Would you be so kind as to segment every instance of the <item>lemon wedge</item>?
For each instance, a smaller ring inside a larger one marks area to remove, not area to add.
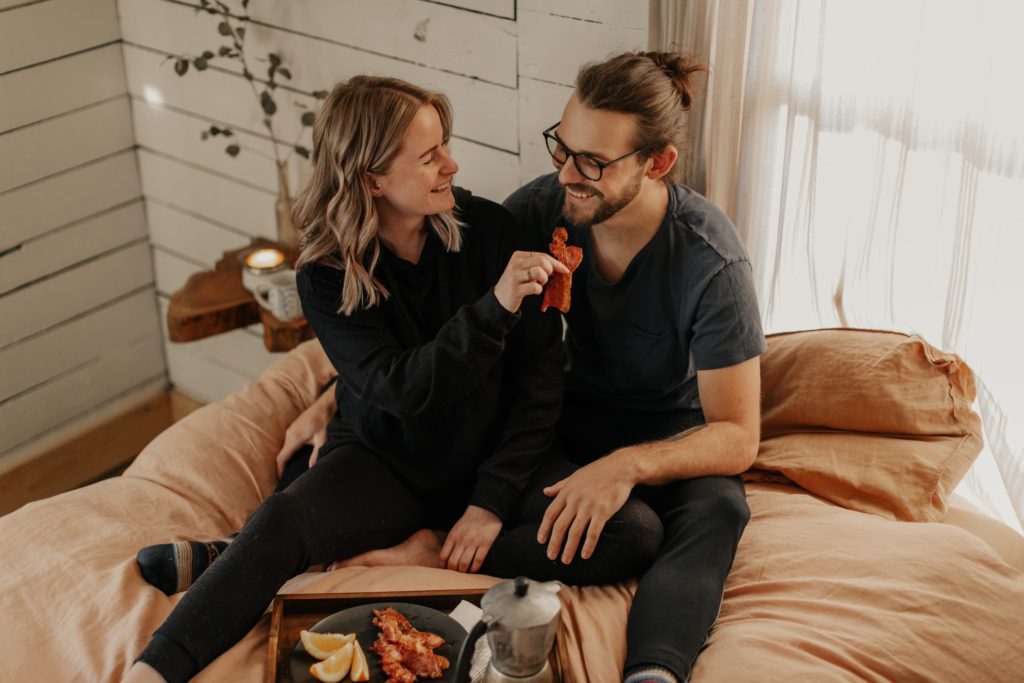
[[[355,639],[355,634],[323,633],[301,630],[300,639],[305,650],[314,657],[320,660],[326,660],[346,645],[352,643]]]
[[[369,672],[367,660],[358,640],[354,640],[354,649],[351,667],[349,674],[352,681],[357,682],[364,682],[369,680]]]
[[[353,643],[349,642],[325,660],[311,665],[310,672],[315,678],[326,683],[339,683],[349,672],[353,657]]]

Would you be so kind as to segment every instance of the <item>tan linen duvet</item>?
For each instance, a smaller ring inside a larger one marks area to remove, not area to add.
[[[786,468],[772,465],[770,447],[747,486],[752,516],[727,585],[719,621],[696,665],[692,681],[1019,681],[1024,670],[1024,540],[1002,525],[962,511],[951,515],[959,525],[900,519],[945,516],[946,472],[969,460],[960,450],[976,428],[955,406],[948,412],[953,423],[918,438],[906,433],[893,437],[908,443],[946,444],[939,453],[915,453],[913,469],[925,475],[875,487],[865,511],[847,509],[828,498],[850,495],[848,487],[811,492],[779,474],[800,478],[802,468],[788,446]],[[286,355],[261,377],[224,401],[202,408],[155,439],[123,476],[26,506],[0,519],[0,681],[117,681],[180,596],[168,598],[141,580],[133,558],[142,545],[176,539],[214,537],[237,529],[275,485],[273,459],[287,425],[312,399],[331,371],[315,340]],[[618,681],[625,651],[624,633],[632,584],[567,590],[556,652],[565,681]],[[326,574],[306,574],[289,581],[281,592],[429,589],[490,586],[494,578],[418,568],[352,568]],[[827,428],[846,441],[864,438],[870,427],[770,422],[780,377],[771,375],[795,344],[813,354],[815,338],[774,338],[765,357],[767,434],[799,439]],[[199,681],[264,681],[268,624],[266,615],[247,637],[199,675]],[[830,347],[848,344],[852,353],[875,343],[886,357],[911,337],[849,332],[819,340]],[[831,470],[810,477],[812,487],[841,477],[842,447],[857,453],[856,443],[824,446]],[[930,370],[943,364],[923,355]],[[865,465],[858,461],[859,481],[864,481]],[[909,501],[892,502],[902,489]],[[913,341],[909,353],[917,359],[919,347]],[[804,444],[812,461],[816,446]]]

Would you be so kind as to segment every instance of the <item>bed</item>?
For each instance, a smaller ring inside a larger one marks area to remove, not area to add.
[[[745,475],[752,518],[740,545],[716,626],[694,669],[692,681],[1024,681],[1024,538],[1000,523],[949,504],[950,493],[982,446],[980,421],[970,408],[974,393],[972,372],[955,356],[938,351],[917,337],[861,330],[824,330],[772,336],[763,361],[763,441],[755,468]],[[143,545],[175,539],[216,537],[235,530],[276,484],[273,459],[288,423],[310,403],[332,370],[315,340],[283,356],[258,379],[222,401],[201,408],[156,437],[122,476],[28,505],[0,519],[0,680],[117,681],[180,596],[167,597],[141,580],[133,557]],[[563,590],[563,616],[554,653],[564,681],[601,683],[618,680],[625,653],[625,624],[634,583]],[[487,588],[496,578],[412,567],[351,568],[329,573],[307,573],[288,582],[281,592],[307,592]],[[198,681],[264,681],[269,621],[266,615],[246,637],[198,676]]]

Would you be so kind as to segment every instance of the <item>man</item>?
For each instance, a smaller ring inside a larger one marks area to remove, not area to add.
[[[685,681],[716,620],[728,572],[749,514],[739,474],[753,465],[759,442],[760,355],[765,347],[749,262],[733,225],[713,204],[676,181],[692,72],[703,68],[674,53],[628,53],[582,68],[560,122],[543,133],[557,172],[539,178],[512,194],[504,203],[522,225],[537,232],[538,250],[558,225],[569,228],[569,243],[582,247],[585,261],[573,275],[571,308],[567,315],[570,366],[560,432],[561,447],[582,468],[544,491],[552,497],[537,540],[548,545],[548,558],[590,557],[604,524],[633,493],[650,504],[663,520],[665,539],[658,559],[640,581],[629,617],[626,683]]]

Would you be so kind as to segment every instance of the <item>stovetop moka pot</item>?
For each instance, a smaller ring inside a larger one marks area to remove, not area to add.
[[[459,683],[469,682],[470,668],[477,640],[485,633],[491,653],[491,659],[483,680],[487,683],[550,683],[553,679],[548,661],[559,622],[561,603],[556,595],[562,584],[554,581],[540,583],[522,576],[496,584],[481,599],[482,619],[469,633],[457,659],[455,680]]]

